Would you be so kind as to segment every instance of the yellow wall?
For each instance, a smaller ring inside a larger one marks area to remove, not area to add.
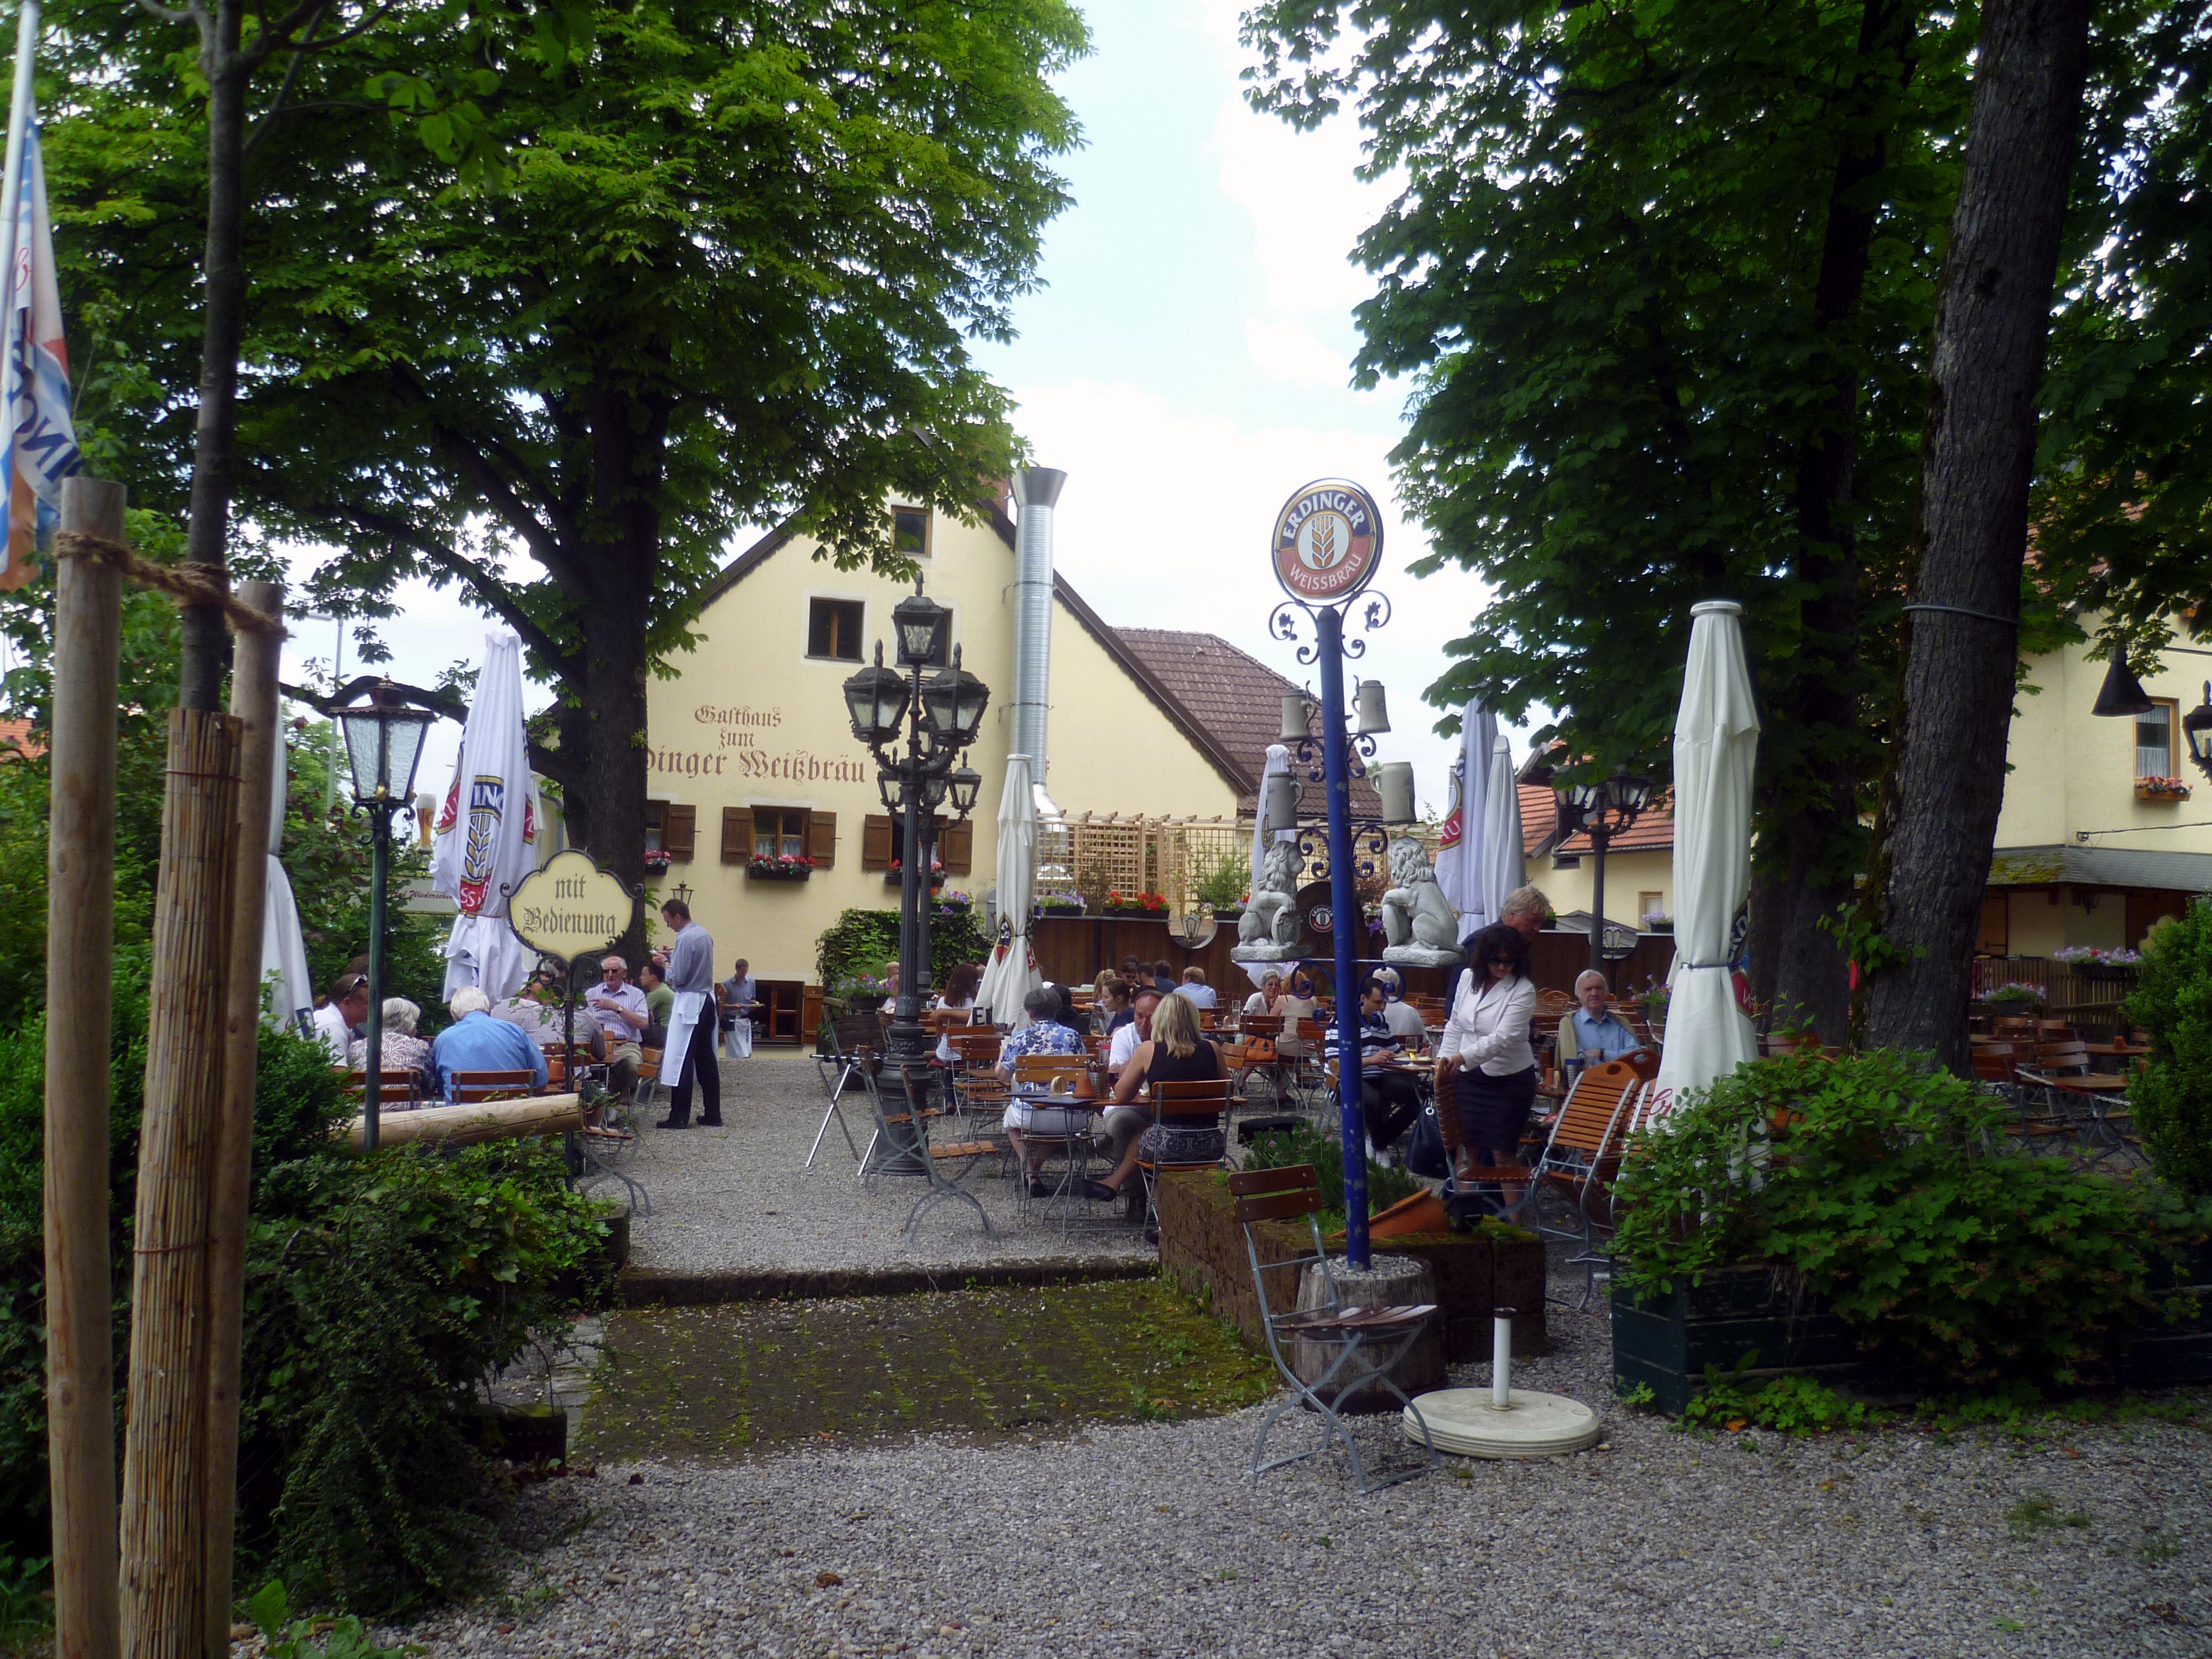
[[[1640,922],[1639,894],[1655,891],[1662,895],[1661,908],[1672,915],[1672,853],[1671,848],[1609,853],[1606,861],[1606,919],[1615,923],[1636,927]],[[1558,914],[1590,910],[1595,862],[1591,854],[1583,853],[1577,869],[1554,869],[1548,857],[1528,860],[1528,879],[1547,895]]]
[[[696,625],[701,641],[648,687],[649,795],[696,808],[696,855],[672,864],[659,890],[688,882],[695,919],[714,936],[718,975],[744,954],[760,979],[811,981],[817,938],[846,908],[896,908],[898,888],[880,872],[861,869],[863,818],[882,811],[872,757],[852,735],[840,689],[857,665],[806,658],[808,602],[817,595],[865,603],[864,641],[889,640],[890,610],[911,587],[813,560],[814,544],[794,538],[717,598]],[[1062,810],[1234,816],[1235,793],[1061,604],[1054,604],[1048,785]],[[990,525],[964,526],[937,514],[924,568],[927,592],[953,611],[953,634],[966,667],[990,687],[991,708],[968,762],[985,781],[974,815],[973,864],[946,885],[979,896],[994,884],[995,823],[1008,749],[1013,657],[1013,552]],[[722,808],[773,805],[836,813],[836,861],[802,882],[757,881],[720,858]]]
[[[2206,818],[2203,792],[2192,800],[2141,801],[2135,795],[2135,720],[2098,716],[2092,711],[2106,669],[2081,646],[2031,659],[2029,683],[2039,690],[2019,695],[2008,737],[2007,787],[1994,844],[1997,849],[2075,844],[2076,832],[2126,829],[2142,833],[2092,836],[2086,845],[2133,850],[2212,853],[2212,828],[2168,829],[2164,826]],[[2180,715],[2197,706],[2212,669],[2212,650],[2179,643],[2166,653],[2160,669],[2139,676],[2148,696],[2173,700]],[[2177,731],[2175,774],[2203,792],[2207,781],[2191,765]]]

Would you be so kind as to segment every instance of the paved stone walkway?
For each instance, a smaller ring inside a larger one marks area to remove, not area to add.
[[[650,1126],[666,1115],[667,1093],[658,1092],[631,1173],[649,1192],[653,1212],[633,1220],[632,1261],[641,1268],[684,1273],[862,1270],[923,1266],[950,1270],[1010,1262],[1151,1256],[1137,1228],[1121,1223],[1109,1206],[1085,1206],[1085,1228],[1063,1238],[1057,1219],[1019,1210],[1015,1187],[987,1164],[967,1179],[1001,1235],[987,1240],[971,1207],[956,1201],[934,1207],[911,1248],[899,1236],[922,1184],[914,1178],[879,1176],[868,1192],[855,1180],[856,1158],[833,1121],[811,1170],[803,1167],[828,1103],[812,1058],[774,1050],[722,1063],[723,1127],[659,1131]],[[865,1094],[850,1089],[840,1109],[856,1144],[866,1148],[873,1122]],[[597,1190],[613,1196],[617,1185],[605,1182]]]

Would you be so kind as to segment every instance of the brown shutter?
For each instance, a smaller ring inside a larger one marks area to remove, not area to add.
[[[870,814],[864,817],[862,865],[864,870],[888,870],[892,861],[893,829],[891,819],[886,815]]]
[[[693,856],[696,844],[696,807],[690,805],[670,803],[663,810],[663,848],[672,859],[689,860]]]
[[[945,827],[940,842],[940,859],[948,874],[969,874],[972,860],[973,823],[963,818]]]
[[[744,863],[751,858],[754,848],[754,829],[753,816],[750,809],[726,806],[722,811],[720,859],[723,863]]]
[[[835,813],[815,811],[809,814],[806,843],[809,856],[813,859],[817,867],[828,868],[834,865],[836,839],[836,817]]]

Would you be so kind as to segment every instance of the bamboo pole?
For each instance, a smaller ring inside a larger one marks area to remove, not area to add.
[[[240,722],[224,713],[182,708],[172,710],[155,931],[145,1104],[141,1133],[121,1528],[122,1631],[125,1659],[202,1659],[207,1627],[204,1545],[208,1241],[212,1165],[222,1112],[223,1042],[231,935],[232,847],[237,808]]]
[[[489,1140],[563,1133],[582,1129],[583,1115],[579,1094],[565,1093],[518,1100],[424,1109],[385,1115],[380,1124],[380,1146],[389,1147],[416,1143],[456,1146]],[[364,1122],[356,1117],[349,1127],[349,1142],[355,1151],[365,1146]]]
[[[250,1200],[254,1099],[263,997],[262,963],[271,812],[276,769],[283,764],[278,688],[281,635],[243,632],[234,638],[231,710],[241,726],[240,773],[232,863],[231,915],[221,1117],[216,1131],[209,1221],[205,1500],[205,1659],[226,1659],[229,1653],[245,1254]],[[271,614],[281,612],[283,589],[275,583],[253,581],[238,590],[243,603]]]
[[[46,1024],[44,1191],[49,1442],[57,1659],[115,1659],[119,1651],[112,1350],[112,1279],[109,1249],[112,975],[118,690],[121,574],[99,561],[75,557],[58,563],[53,661],[47,951],[48,984],[63,989],[66,1016]],[[63,483],[64,527],[119,543],[125,539],[124,485],[77,476]]]

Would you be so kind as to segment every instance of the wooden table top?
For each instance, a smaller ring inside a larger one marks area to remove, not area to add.
[[[2088,1093],[2123,1093],[2127,1086],[2127,1078],[2117,1073],[2093,1073],[2077,1076],[2050,1078],[2047,1081],[2072,1091]]]

